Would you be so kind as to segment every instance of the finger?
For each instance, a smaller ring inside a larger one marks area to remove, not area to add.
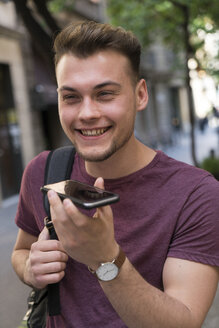
[[[48,198],[50,205],[50,210],[53,223],[56,229],[56,226],[57,222],[61,221],[66,218],[64,217],[66,216],[65,212],[63,208],[63,204],[61,200],[55,191],[51,190],[48,193]]]
[[[65,271],[63,270],[64,271],[50,273],[44,274],[37,274],[36,277],[33,273],[34,278],[34,282],[32,283],[35,287],[40,289],[45,287],[49,284],[56,283],[63,279],[63,278],[65,275]]]
[[[102,206],[97,208],[95,214],[94,213],[93,218],[103,218],[101,219],[107,218],[112,216],[112,210],[110,206],[111,205],[105,205],[107,206]]]
[[[97,178],[94,184],[95,187],[102,189],[104,189],[104,179],[102,177],[98,177],[100,178]]]
[[[51,206],[56,206],[61,204],[61,200],[57,194],[54,190],[49,190],[47,194],[49,202]]]
[[[50,238],[49,237],[49,233],[47,228],[45,226],[44,228],[41,232],[38,238],[38,240],[49,240]]]
[[[63,245],[63,241],[65,235],[66,236],[70,233],[72,233],[72,229],[74,229],[75,224],[77,225],[78,220],[80,220],[81,213],[69,198],[64,199],[63,202],[61,200],[57,194],[57,193],[51,190],[48,193],[48,197],[50,205],[50,209],[53,223],[57,234],[59,238],[62,242]]]
[[[34,251],[48,252],[53,251],[61,251],[62,253],[62,246],[60,242],[61,241],[55,240],[47,239],[49,240],[39,240],[31,245],[31,250]]]
[[[47,263],[58,262],[62,263],[60,262],[66,263],[68,260],[68,256],[65,252],[61,251],[47,251],[49,252],[45,252],[42,258],[42,263]]]
[[[84,214],[74,205],[70,199],[66,198],[63,202],[63,206],[65,210],[66,213],[75,227],[79,225],[83,225],[86,221],[87,222],[88,217]]]
[[[93,218],[98,218],[105,217],[107,214],[107,216],[112,215],[112,211],[110,206],[109,205],[105,205],[107,206],[103,206],[98,208],[97,209],[94,215],[93,214]],[[95,182],[94,185],[95,187],[105,190],[104,181],[105,180],[101,177],[98,177]]]
[[[94,188],[95,187],[102,189],[105,189],[104,184],[104,179],[102,177],[98,177],[95,182],[94,184]],[[98,209],[98,207],[94,215],[93,214],[93,218],[97,218],[100,217],[101,213],[102,213],[101,209]]]
[[[41,275],[38,277],[37,278],[37,288],[41,289],[42,288],[46,287],[49,284],[57,283],[61,281],[65,275],[65,271],[60,271],[62,272],[51,273],[43,275]]]
[[[35,276],[44,275],[46,274],[57,273],[64,271],[65,271],[66,267],[66,262],[50,262],[48,263],[44,263],[43,266],[33,267],[33,272]]]

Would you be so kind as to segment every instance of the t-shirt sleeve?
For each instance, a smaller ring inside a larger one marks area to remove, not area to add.
[[[215,266],[219,266],[219,182],[209,175],[204,177],[201,181],[193,190],[189,195],[179,216],[175,230],[169,249],[168,256],[180,258],[202,263]]]
[[[32,235],[38,236],[43,227],[43,220],[40,220],[39,217],[44,216],[44,212],[42,199],[42,195],[39,188],[43,185],[44,179],[44,174],[46,159],[48,155],[48,152],[42,152],[29,163],[26,167],[23,174],[22,179],[17,210],[15,220],[15,222],[19,228]]]

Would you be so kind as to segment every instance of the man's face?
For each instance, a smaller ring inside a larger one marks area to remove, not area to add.
[[[56,70],[58,86],[59,114],[62,127],[68,137],[74,145],[81,157],[88,161],[101,161],[105,160],[128,144],[133,136],[134,126],[136,111],[136,89],[131,79],[129,62],[126,57],[114,51],[109,50],[99,52],[87,58],[79,58],[69,54],[64,55],[59,62]]]

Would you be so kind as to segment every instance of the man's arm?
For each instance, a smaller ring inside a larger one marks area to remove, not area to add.
[[[172,258],[168,258],[165,264],[163,274],[164,288],[164,292],[161,291],[147,283],[134,268],[130,262],[126,260],[118,277],[114,280],[110,282],[100,282],[103,290],[116,311],[129,328],[143,327],[154,328],[200,328],[211,305],[216,292],[218,281],[218,270],[217,268],[189,261]]]
[[[50,283],[55,283],[61,280],[64,276],[64,272],[66,265],[68,257],[64,250],[59,241],[53,240],[49,240],[48,230],[45,227],[38,238],[20,229],[18,233],[17,240],[12,253],[12,264],[16,273],[23,282],[28,285],[39,289],[43,288]]]
[[[149,284],[135,269],[128,259],[123,264],[119,275],[116,279],[109,282],[100,282],[104,292],[118,314],[126,324],[130,328],[200,328],[212,302],[217,288],[218,280],[218,268],[186,260],[182,260],[174,258],[167,258],[163,271],[163,276],[164,292]],[[71,257],[93,269],[97,269],[100,263],[105,262],[116,257],[118,253],[118,245],[114,239],[113,222],[113,217],[109,206],[99,208],[92,219],[81,213],[73,204],[70,200],[66,199],[62,202],[54,192],[49,192],[48,195],[51,207],[51,212],[55,228],[65,250]]]

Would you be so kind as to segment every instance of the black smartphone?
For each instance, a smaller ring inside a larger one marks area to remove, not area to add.
[[[57,183],[45,185],[46,186],[41,187],[41,191],[45,193],[52,189],[52,190],[56,191],[59,196],[62,200],[68,198],[77,206],[84,209],[90,209],[99,207],[114,203],[119,201],[119,195],[108,191],[103,190],[99,188],[74,180],[66,180]]]

